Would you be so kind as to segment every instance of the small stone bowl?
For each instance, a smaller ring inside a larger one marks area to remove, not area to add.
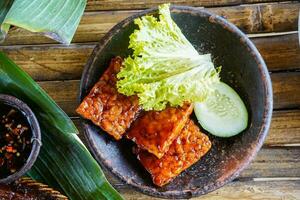
[[[2,94],[0,94],[0,102],[1,104],[5,104],[14,108],[22,113],[27,119],[30,125],[31,131],[32,137],[31,135],[32,147],[31,152],[29,156],[23,166],[14,173],[4,178],[0,179],[0,184],[8,184],[18,179],[24,175],[27,171],[29,171],[35,162],[39,154],[40,149],[41,145],[41,133],[38,121],[35,116],[31,109],[22,101],[13,96]]]

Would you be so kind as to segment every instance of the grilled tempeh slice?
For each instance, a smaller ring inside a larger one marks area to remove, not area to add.
[[[116,75],[120,70],[123,61],[121,57],[117,57],[112,59],[108,68],[104,73],[100,79],[95,85],[90,92],[84,99],[76,111],[79,114],[83,117],[90,120],[95,124],[101,127],[105,131],[111,135],[117,140],[121,139],[126,130],[129,128],[132,122],[136,117],[140,109],[137,96],[131,96],[129,97],[118,93],[116,86],[117,79]]]
[[[142,164],[151,175],[154,183],[159,186],[163,186],[169,182],[183,171],[195,163],[203,156],[208,152],[211,147],[211,143],[209,139],[205,134],[201,133],[197,125],[195,125],[193,121],[189,120],[183,129],[180,135],[172,144],[169,149],[162,158],[158,159],[157,157],[150,153],[144,150],[137,148],[135,153]]]
[[[186,103],[181,108],[169,107],[162,111],[150,111],[146,112],[135,121],[132,125],[128,132],[127,137],[135,142],[139,147],[144,149],[153,154],[159,158],[161,158],[168,150],[173,141],[177,138],[188,119],[193,110],[193,105]]]

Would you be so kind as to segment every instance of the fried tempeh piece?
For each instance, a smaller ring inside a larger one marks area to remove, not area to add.
[[[121,139],[126,130],[129,128],[132,122],[136,117],[140,109],[137,96],[131,96],[129,97],[118,93],[116,86],[117,79],[116,75],[120,70],[123,61],[121,57],[117,57],[112,59],[108,68],[104,73],[100,79],[94,86],[88,95],[84,99],[76,111],[79,114],[83,117],[90,120],[95,124],[101,127],[105,131],[111,135],[117,140]]]
[[[188,119],[193,110],[193,105],[186,103],[182,107],[178,108],[173,107],[169,107],[162,111],[152,111],[146,112],[134,122],[128,132],[127,137],[132,140],[141,148],[145,149],[159,158],[161,158],[168,150],[173,141],[177,138]]]
[[[135,153],[142,164],[151,175],[154,183],[159,186],[163,186],[169,182],[183,171],[195,163],[203,156],[208,152],[211,147],[211,143],[209,139],[205,134],[201,133],[197,125],[195,125],[193,121],[189,120],[183,129],[179,137],[173,142],[168,151],[163,157],[159,159],[152,154],[144,150],[137,148]]]

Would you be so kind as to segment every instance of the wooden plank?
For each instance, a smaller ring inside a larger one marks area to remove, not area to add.
[[[284,108],[300,108],[300,72],[297,72],[293,73],[276,73],[271,75],[273,87],[274,103],[274,107],[275,109]]]
[[[273,2],[277,2],[280,0],[219,0],[215,1],[211,0],[159,0],[135,0],[131,1],[123,0],[88,0],[86,10],[92,11],[99,10],[114,10],[135,9],[141,9],[150,8],[165,3],[169,3],[178,5],[193,6],[207,7],[220,6],[237,5],[245,3],[252,3]]]
[[[290,34],[288,35],[284,35],[265,38],[257,38],[253,39],[254,42],[258,49],[262,55],[269,69],[269,70],[274,71],[300,69],[300,51],[298,39],[298,34]]]
[[[271,75],[273,83],[274,101],[274,108],[277,109],[300,107],[300,72],[295,72],[293,73],[276,73]],[[79,80],[71,80],[67,81],[54,81],[38,82],[45,90],[58,104],[65,112],[71,116],[75,116],[75,109],[77,106],[77,100],[79,85]]]
[[[95,45],[91,44],[74,44],[69,46],[55,45],[22,46],[8,46],[0,47],[0,51],[4,51],[12,59],[36,80],[57,80],[76,79],[80,79],[83,68],[87,60]],[[283,36],[256,38],[252,38],[253,43],[254,42],[264,58],[270,71],[289,70],[300,69],[300,49],[298,46],[298,41],[297,34],[292,34]]]
[[[286,111],[274,111],[273,114],[272,121],[269,133],[264,144],[266,146],[282,146],[287,145],[300,146],[300,110],[288,110]],[[74,117],[73,121],[81,133],[83,133],[83,130],[81,128],[80,121],[79,117]]]
[[[216,1],[208,0],[196,0],[198,1],[192,0],[143,0],[134,0],[130,1],[124,0],[88,0],[86,10],[92,11],[99,10],[114,10],[135,9],[141,9],[150,8],[165,3],[170,3],[179,5],[200,6],[215,6],[232,5],[241,4],[243,0],[220,0]]]
[[[273,3],[269,4],[251,4],[239,6],[234,6],[222,8],[223,7],[209,8],[208,10],[212,11],[212,12],[222,16],[237,26],[246,33],[253,33],[274,32],[289,31],[293,31],[297,30],[297,26],[298,12],[300,7],[300,3],[286,3],[284,4]]]
[[[28,46],[4,47],[0,47],[0,51],[4,52],[17,64],[24,70],[28,73],[36,80],[57,80],[76,79],[80,79],[82,72],[84,66],[87,60],[95,45],[76,45],[64,46],[58,45],[56,46]]]
[[[292,31],[297,30],[297,23],[298,11],[300,7],[300,3],[287,3],[285,4],[260,4],[237,6],[211,8],[207,9],[224,17],[236,25],[242,30],[247,33],[275,32],[286,31]],[[139,11],[107,11],[105,12],[89,12],[84,15],[73,40],[74,43],[91,42],[97,41],[107,33],[107,31],[120,21],[133,14],[137,13]],[[29,44],[37,44],[56,43],[56,42],[37,33],[32,33],[23,29],[14,27],[10,31],[4,45]]]
[[[69,116],[74,116],[76,115],[75,110],[78,104],[77,97],[78,99],[79,81],[77,80],[72,80],[70,81],[53,81],[39,82],[39,84],[54,100]]]
[[[240,178],[253,177],[257,178],[268,177],[300,177],[300,147],[284,148],[279,148],[264,148],[260,150],[255,159],[246,170],[244,170],[240,176]]]
[[[265,4],[259,8],[260,10],[259,14],[261,15],[262,28],[265,30],[277,31],[278,30],[297,30],[297,21],[299,13],[300,3],[297,3],[293,2],[295,3],[281,4]]]
[[[300,181],[262,181],[258,182],[252,181],[246,181],[242,182],[236,181],[238,182],[233,182],[217,190],[206,195],[191,199],[193,200],[256,200],[260,199],[267,200],[298,200],[300,196]],[[148,196],[142,194],[126,187],[127,188],[120,188],[119,191],[121,192],[125,199],[130,200],[159,200],[159,198],[155,198]]]
[[[273,114],[270,130],[266,140],[265,143],[267,145],[277,146],[287,144],[294,144],[300,146],[300,110],[290,110],[286,111],[274,111]]]

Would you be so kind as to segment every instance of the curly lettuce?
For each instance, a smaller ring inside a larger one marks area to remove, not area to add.
[[[127,96],[136,95],[139,97],[139,102],[145,110],[163,110],[167,105],[172,106],[180,106],[185,102],[200,102],[204,100],[212,89],[213,84],[219,82],[219,70],[214,68],[210,54],[200,55],[190,42],[186,38],[171,17],[169,4],[164,4],[159,7],[159,17],[149,16],[144,16],[135,20],[135,24],[140,28],[135,30],[130,36],[129,48],[133,49],[133,55],[128,57],[124,60],[122,68],[118,75],[117,87],[119,92]]]

